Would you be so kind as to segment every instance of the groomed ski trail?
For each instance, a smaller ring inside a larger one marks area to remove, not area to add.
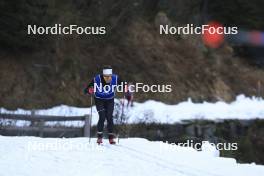
[[[198,152],[191,148],[174,146],[160,142],[151,142],[145,139],[137,138],[121,139],[119,144],[115,145],[110,145],[107,140],[103,140],[104,144],[99,147],[96,143],[96,139],[92,139],[90,144],[88,138],[77,138],[65,139],[29,137],[6,137],[0,136],[0,176],[36,176],[34,175],[44,176],[48,175],[53,176],[63,175],[64,176],[85,176],[89,175],[96,176],[142,176],[158,176],[162,175],[171,176],[224,176],[229,175],[252,176],[257,175],[264,172],[264,166],[252,164],[238,164],[234,159],[226,158],[216,157],[207,152]],[[54,148],[47,147],[52,145],[60,147]]]

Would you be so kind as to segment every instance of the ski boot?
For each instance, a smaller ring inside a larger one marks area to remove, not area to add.
[[[113,139],[115,139],[115,135],[112,133],[110,133],[108,134],[109,138],[109,143],[114,145],[115,144],[116,144],[115,140]]]
[[[103,143],[103,133],[101,132],[97,132],[97,144],[99,145]]]
[[[103,143],[103,142],[102,138],[97,138],[97,144],[99,145]]]

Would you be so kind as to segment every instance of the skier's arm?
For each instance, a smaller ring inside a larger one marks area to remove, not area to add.
[[[93,88],[94,86],[94,80],[93,78],[89,84],[88,84],[87,88]]]

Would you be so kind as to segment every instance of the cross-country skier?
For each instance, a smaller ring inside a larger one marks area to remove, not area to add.
[[[129,106],[133,106],[133,100],[134,96],[133,92],[134,90],[133,89],[133,85],[130,81],[126,87],[125,94],[124,94],[127,101],[127,109]]]
[[[95,76],[90,83],[84,90],[85,95],[86,94],[94,94],[94,98],[97,111],[99,115],[99,120],[97,126],[97,143],[100,144],[102,143],[104,123],[106,119],[107,121],[107,126],[109,142],[111,144],[116,144],[115,139],[114,141],[115,136],[113,132],[113,126],[114,128],[113,120],[114,100],[116,88],[115,86],[120,85],[125,85],[120,79],[118,75],[112,73],[112,69],[111,66],[105,66],[103,69],[103,73]]]

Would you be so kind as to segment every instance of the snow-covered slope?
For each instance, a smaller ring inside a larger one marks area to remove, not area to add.
[[[250,98],[241,95],[236,98],[235,102],[229,103],[222,102],[210,103],[206,102],[202,103],[194,103],[190,100],[174,105],[169,105],[159,102],[152,100],[147,101],[143,103],[139,103],[135,102],[133,107],[124,109],[124,113],[129,118],[128,123],[137,123],[142,121],[147,122],[174,123],[182,120],[189,119],[209,119],[213,120],[222,119],[245,119],[264,118],[264,99],[254,97]],[[86,114],[90,114],[90,108],[81,108],[62,105],[49,109],[35,110],[35,114],[46,115],[75,116],[82,116]],[[28,110],[18,109],[15,111],[10,111],[0,107],[0,112],[4,113],[25,114],[29,114],[32,112]],[[98,115],[94,106],[93,107],[93,124],[96,124],[98,120]],[[71,122],[70,125],[83,125],[77,122]],[[116,99],[116,104],[120,101]],[[24,123],[19,123],[22,125]]]
[[[252,164],[238,164],[234,159],[217,157],[215,155],[215,151],[207,147],[205,151],[198,152],[191,148],[175,146],[160,142],[151,142],[144,139],[137,138],[121,139],[119,144],[115,146],[106,143],[102,146],[97,146],[94,138],[89,145],[87,138],[60,139],[50,138],[24,137],[6,137],[0,136],[0,175],[3,176],[68,176],[131,176],[158,176],[162,175],[167,176],[227,176],[231,175],[242,176],[257,176],[264,172],[264,166]]]

